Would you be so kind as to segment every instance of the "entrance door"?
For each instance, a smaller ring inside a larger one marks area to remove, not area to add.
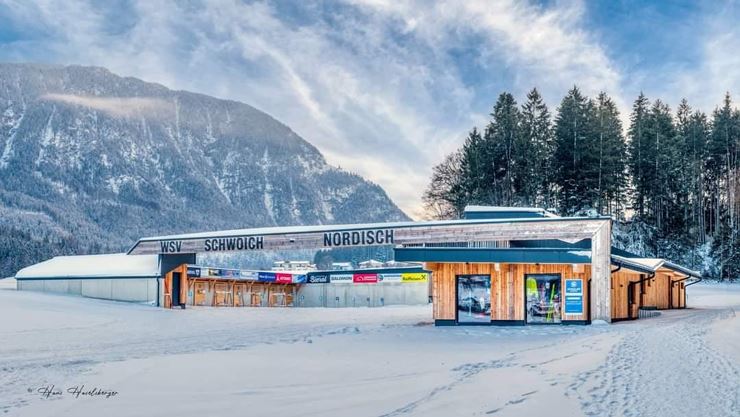
[[[172,307],[180,306],[180,290],[181,272],[173,272],[172,275],[172,293],[171,297],[172,301]]]
[[[554,324],[561,322],[561,278],[560,274],[526,274],[525,279],[526,315],[528,323]]]
[[[462,324],[469,323],[483,323],[490,324],[491,320],[490,289],[491,279],[490,275],[456,275],[457,308],[457,322]]]

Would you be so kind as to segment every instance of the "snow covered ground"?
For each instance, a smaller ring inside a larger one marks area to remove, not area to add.
[[[457,327],[432,327],[429,306],[343,309],[233,309],[199,308],[180,311],[106,301],[0,289],[0,416],[213,416],[217,415],[282,416],[466,416],[470,415],[517,416],[740,416],[740,321],[734,312],[740,305],[740,286],[702,284],[689,287],[689,309],[665,312],[657,318],[601,326]],[[66,389],[85,384],[84,392],[93,388],[118,392],[115,396],[73,396]],[[37,389],[53,385],[63,393],[44,398]]]

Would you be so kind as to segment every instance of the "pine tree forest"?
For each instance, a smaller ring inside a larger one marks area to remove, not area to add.
[[[430,183],[424,195],[425,208],[432,218],[460,218],[466,205],[542,207],[561,215],[610,215],[615,221],[614,234],[617,245],[645,256],[661,257],[685,264],[712,278],[740,280],[740,113],[728,93],[710,115],[694,108],[684,98],[675,110],[659,99],[651,100],[641,93],[632,104],[628,126],[623,126],[618,107],[605,92],[589,98],[574,86],[565,96],[553,114],[537,90],[531,90],[521,106],[512,94],[505,92],[498,97],[485,128],[471,130],[460,148],[434,167]]]

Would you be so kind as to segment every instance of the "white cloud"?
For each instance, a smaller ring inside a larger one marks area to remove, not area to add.
[[[324,152],[330,162],[378,182],[403,209],[413,215],[418,213],[421,195],[433,165],[458,146],[471,126],[483,124],[495,96],[481,98],[478,87],[465,80],[464,69],[449,52],[458,47],[472,47],[476,52],[475,64],[488,83],[522,96],[536,85],[553,107],[574,82],[591,95],[602,89],[618,96],[621,76],[600,45],[582,29],[583,4],[577,3],[546,8],[513,1],[442,1],[433,3],[409,1],[345,1],[342,7],[325,15],[320,7],[305,6],[304,16],[289,16],[267,3],[245,3],[233,0],[213,1],[200,8],[173,1],[150,2],[145,0],[135,2],[130,26],[112,32],[109,27],[120,15],[104,12],[84,1],[47,1],[36,3],[37,12],[16,15],[55,34],[39,43],[57,62],[102,65],[121,75],[131,75],[170,86],[240,100],[262,109],[288,125]],[[7,55],[22,56],[22,51],[8,49]],[[20,2],[15,8],[27,10]]]
[[[68,94],[45,94],[40,99],[85,107],[103,112],[111,116],[123,118],[128,117],[155,117],[161,115],[172,115],[174,112],[173,104],[161,99],[142,97],[111,97],[87,96]]]

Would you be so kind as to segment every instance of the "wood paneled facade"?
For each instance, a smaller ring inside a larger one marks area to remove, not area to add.
[[[525,275],[530,274],[559,274],[561,278],[561,288],[565,287],[565,279],[582,279],[584,292],[584,314],[569,315],[562,311],[562,322],[585,323],[590,321],[589,306],[591,264],[518,264],[496,263],[449,263],[429,262],[424,265],[432,274],[433,315],[437,324],[454,324],[457,319],[456,278],[460,275],[491,275],[491,324],[526,324]],[[614,321],[638,318],[640,309],[659,309],[686,308],[684,276],[669,270],[659,270],[651,279],[650,275],[626,269],[621,269],[611,274],[611,316]]]
[[[242,282],[227,279],[199,278],[187,277],[187,264],[183,264],[165,274],[163,289],[163,307],[170,308],[185,305],[199,306],[260,307],[285,307],[292,306],[296,297],[296,284],[285,284],[250,282]],[[173,291],[179,286],[178,297],[173,297]],[[175,285],[175,280],[179,280],[179,285]],[[173,300],[177,301],[173,305]]]
[[[562,321],[567,322],[583,323],[589,321],[589,282],[591,275],[591,266],[587,264],[578,265],[566,264],[524,264],[502,263],[443,263],[429,262],[425,264],[425,269],[432,271],[433,314],[436,324],[453,324],[457,318],[456,279],[458,275],[482,274],[491,276],[491,323],[496,324],[526,324],[525,274],[561,274],[561,288],[564,288],[564,279],[582,279],[584,304],[583,314],[562,314]]]

